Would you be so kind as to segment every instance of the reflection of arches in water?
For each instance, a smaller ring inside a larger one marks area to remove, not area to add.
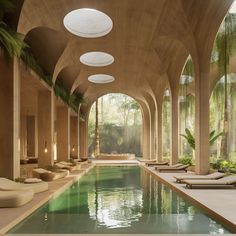
[[[101,153],[114,154],[132,153],[138,156],[142,156],[142,150],[141,146],[142,138],[143,118],[142,111],[141,107],[138,102],[131,97],[124,94],[113,93],[111,94],[107,94],[103,96],[98,99],[99,109],[98,113],[99,117],[99,129],[100,151]],[[88,152],[90,156],[94,155],[95,145],[95,127],[96,121],[95,117],[96,115],[95,102],[91,107],[89,112],[88,125]]]

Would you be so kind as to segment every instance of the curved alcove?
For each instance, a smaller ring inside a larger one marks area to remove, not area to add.
[[[116,79],[113,76],[105,74],[96,74],[89,76],[88,79],[90,82],[100,84],[110,83],[114,81]]]
[[[80,9],[74,10],[68,13],[64,18],[63,22],[66,29],[73,34],[81,37],[90,38],[96,38],[104,36],[109,33],[112,29],[113,25],[113,23],[110,17],[104,13],[100,11],[93,9],[86,8],[82,8]]]
[[[83,54],[80,58],[81,63],[82,63],[89,66],[100,67],[107,66],[113,63],[114,61],[114,57],[111,55],[107,53],[95,51],[94,52],[90,52]]]

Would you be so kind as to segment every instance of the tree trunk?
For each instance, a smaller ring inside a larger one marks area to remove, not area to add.
[[[100,147],[99,132],[99,122],[98,115],[99,117],[98,112],[98,100],[96,100],[96,111],[95,126],[95,152],[94,150],[95,157],[98,157],[100,154]]]

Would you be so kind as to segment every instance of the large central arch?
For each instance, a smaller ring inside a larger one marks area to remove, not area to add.
[[[87,135],[88,142],[87,148],[89,156],[94,156],[95,142],[95,122],[96,110],[95,105],[98,101],[99,114],[100,152],[107,154],[120,154],[131,153],[136,155],[134,156],[142,156],[143,150],[143,144],[144,140],[143,136],[144,132],[144,116],[142,106],[137,100],[130,96],[126,94],[122,93],[110,93],[101,96],[91,104],[88,112],[87,121]]]

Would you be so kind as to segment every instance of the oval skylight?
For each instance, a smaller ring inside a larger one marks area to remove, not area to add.
[[[112,29],[113,25],[113,23],[110,17],[104,13],[100,11],[93,9],[86,8],[82,8],[80,9],[74,10],[68,13],[64,18],[63,22],[66,29],[73,34],[81,37],[90,38],[95,38],[104,36],[109,33]]]
[[[85,65],[97,67],[107,66],[113,63],[114,61],[114,60],[113,56],[107,53],[102,52],[98,52],[94,51],[96,52],[90,52],[83,54],[80,58],[81,63],[85,64]]]
[[[113,76],[105,74],[94,74],[96,75],[92,75],[88,77],[88,80],[93,83],[101,84],[110,83],[114,81],[116,79]]]

